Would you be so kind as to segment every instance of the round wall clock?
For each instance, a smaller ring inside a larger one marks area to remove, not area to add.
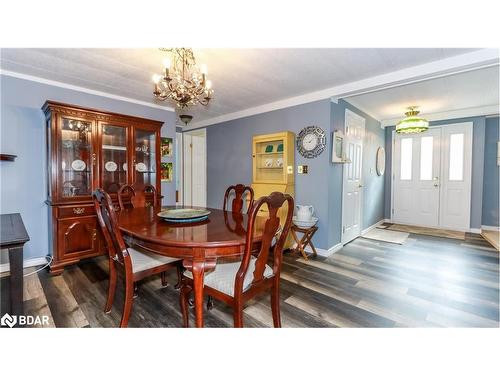
[[[324,131],[320,127],[314,126],[308,126],[301,130],[298,135],[296,140],[297,148],[301,155],[306,158],[314,158],[322,153],[326,146],[326,136]]]

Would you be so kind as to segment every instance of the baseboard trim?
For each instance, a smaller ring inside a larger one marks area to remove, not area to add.
[[[386,219],[383,219],[372,225],[367,228],[363,229],[361,232],[361,236],[362,236],[371,230],[384,223],[385,221],[386,223]]]
[[[479,228],[469,228],[469,229],[464,232],[466,232],[478,234],[481,234],[481,229]]]
[[[23,268],[27,268],[37,266],[48,264],[47,257],[40,257],[38,258],[33,258],[25,260],[24,260],[23,264]],[[0,273],[9,272],[10,270],[10,264],[8,263],[2,263],[4,264],[0,264]]]
[[[482,230],[499,231],[500,231],[500,227],[494,226],[490,226],[482,225],[481,228]]]
[[[343,246],[343,244],[339,243],[327,249],[323,249],[315,247],[316,249],[317,254],[324,257],[327,257],[340,250]],[[308,244],[304,249],[306,253],[313,253],[312,249]]]

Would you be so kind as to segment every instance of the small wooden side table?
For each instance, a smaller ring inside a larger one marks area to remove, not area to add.
[[[10,300],[11,304],[10,309],[11,314],[16,315],[24,315],[23,302],[23,246],[30,239],[19,213],[13,214],[4,214],[0,215],[0,250],[8,250],[9,254],[10,272]]]
[[[313,252],[313,256],[316,257],[317,253],[315,248],[312,242],[312,238],[315,233],[319,228],[315,225],[309,228],[301,228],[293,224],[290,229],[292,236],[296,243],[296,247],[291,250],[295,252],[299,251],[305,260],[308,260],[308,256],[305,251],[306,246],[309,244]],[[299,239],[298,233],[302,233],[304,235]]]

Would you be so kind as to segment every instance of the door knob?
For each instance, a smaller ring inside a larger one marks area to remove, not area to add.
[[[359,184],[358,187],[361,188],[363,187],[363,184]]]

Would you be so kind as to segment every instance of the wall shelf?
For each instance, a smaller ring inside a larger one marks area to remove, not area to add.
[[[15,159],[17,156],[18,155],[8,154],[0,154],[0,160],[3,161],[15,161]]]

